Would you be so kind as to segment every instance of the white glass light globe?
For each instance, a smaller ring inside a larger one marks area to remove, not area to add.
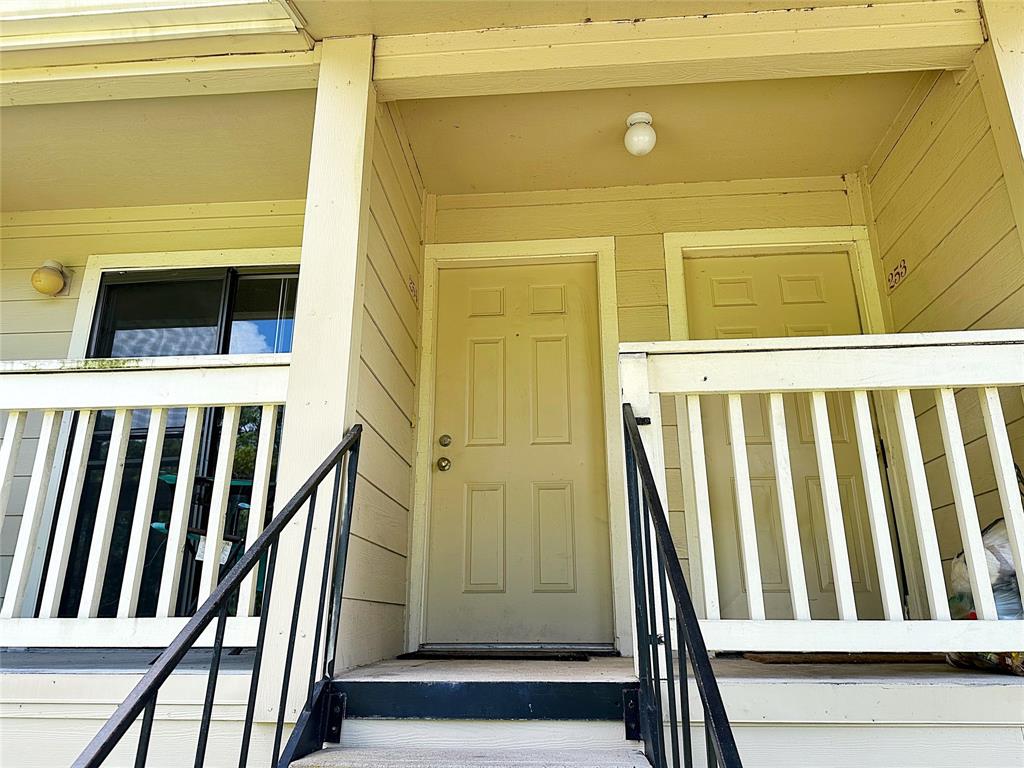
[[[629,153],[635,156],[643,156],[649,154],[655,146],[657,137],[652,125],[653,119],[649,113],[643,112],[637,112],[630,115],[626,121],[628,128],[625,134],[624,141],[625,147]]]

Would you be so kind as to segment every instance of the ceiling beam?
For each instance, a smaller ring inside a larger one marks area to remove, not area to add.
[[[0,106],[10,106],[89,101],[290,90],[316,88],[321,50],[317,49],[297,52],[215,56],[121,63],[76,65],[6,70],[0,70]]]
[[[965,68],[984,41],[980,12],[975,0],[937,0],[930,2],[830,7],[628,21],[544,26],[381,37],[376,43],[374,80],[380,100],[447,97],[827,75]]]

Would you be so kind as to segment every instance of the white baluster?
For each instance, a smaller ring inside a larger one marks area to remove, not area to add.
[[[246,548],[251,547],[262,531],[266,515],[277,421],[277,405],[264,405],[261,415],[245,541]],[[239,591],[237,615],[242,616],[254,615],[254,605],[259,567],[257,565],[244,580]]]
[[[20,615],[20,609],[25,595],[42,514],[51,473],[59,428],[58,411],[48,410],[43,415],[37,446],[13,559],[2,608],[0,612],[0,618],[13,618]]]
[[[200,579],[198,601],[200,605],[208,598],[217,584],[219,579],[221,549],[231,487],[232,473],[240,412],[239,406],[228,406],[224,409],[214,477],[214,482],[206,532],[204,556]]]
[[[57,516],[53,545],[45,581],[39,617],[57,617],[59,610],[67,568],[74,539],[82,492],[88,469],[88,461],[97,414],[97,411],[80,411],[75,428],[64,486],[63,494]]]
[[[930,496],[928,489],[911,393],[906,389],[898,389],[896,393],[896,418],[915,523],[931,618],[938,620],[949,620],[950,616]]]
[[[824,391],[811,392],[812,422],[822,496],[823,510],[826,527],[838,613],[841,620],[856,620],[857,615],[843,514],[827,408],[827,401]]]
[[[200,445],[200,433],[202,424],[203,408],[191,407],[187,411],[184,427],[170,520],[168,525],[167,542],[158,599],[157,616],[174,616],[178,585],[191,508],[196,469],[196,462]]]
[[[132,410],[117,409],[114,416],[101,486],[78,614],[79,618],[97,617],[114,526],[131,426]]]
[[[936,405],[954,500],[975,607],[978,618],[984,620],[996,620],[997,616],[991,585],[988,574],[987,562],[963,438],[954,392],[951,388],[943,388],[935,391]]]
[[[699,395],[687,395],[686,400],[690,461],[693,481],[696,525],[699,544],[699,557],[704,597],[705,619],[716,620],[720,618],[720,608],[708,479],[700,400]]]
[[[123,618],[134,616],[136,611],[152,516],[153,506],[157,489],[161,458],[168,415],[168,410],[161,408],[151,409],[132,524],[130,530],[127,554],[118,607],[117,616]]]
[[[2,527],[8,504],[18,453],[26,422],[26,411],[9,411],[7,415],[2,444],[0,444],[0,529]]]
[[[770,393],[769,398],[771,438],[777,486],[782,535],[794,619],[808,621],[811,617],[801,547],[794,491],[783,397],[781,393]]]
[[[753,504],[749,474],[746,440],[743,418],[741,397],[737,394],[728,394],[728,419],[734,471],[735,492],[739,525],[742,565],[747,593],[747,602],[750,620],[765,620],[765,611],[759,560]]]
[[[1024,595],[1024,510],[1017,481],[1013,458],[998,390],[990,387],[979,391],[990,451],[1000,499],[1021,594]]]
[[[903,621],[902,603],[889,527],[882,482],[875,449],[875,442],[868,393],[863,390],[853,391],[853,413],[869,522],[871,532],[878,575],[884,617],[890,621]]]

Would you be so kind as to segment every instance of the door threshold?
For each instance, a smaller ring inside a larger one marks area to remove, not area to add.
[[[416,651],[398,656],[398,659],[446,660],[575,661],[587,661],[594,656],[615,657],[620,655],[612,644],[594,643],[425,643]]]

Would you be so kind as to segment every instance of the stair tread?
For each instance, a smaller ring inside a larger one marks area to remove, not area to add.
[[[293,763],[294,768],[556,768],[649,768],[649,763],[637,747],[591,749],[466,749],[358,748],[342,748],[336,747],[322,750]]]

